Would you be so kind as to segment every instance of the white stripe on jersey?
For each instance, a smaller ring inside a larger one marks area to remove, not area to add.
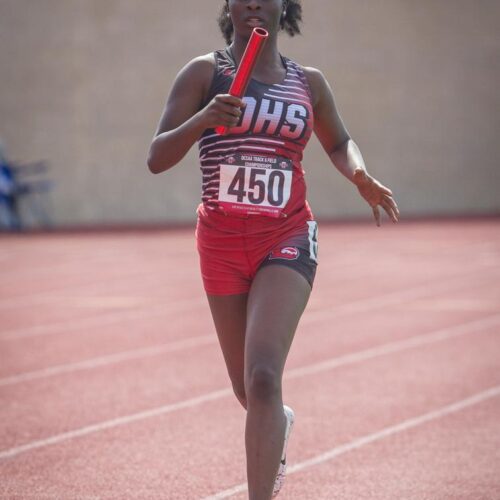
[[[242,143],[251,141],[252,142],[259,142],[275,144],[280,145],[284,145],[284,141],[271,139],[255,138],[251,138],[231,139],[227,139],[218,141],[214,141],[213,143],[207,145],[200,148],[199,152],[201,153],[204,149],[211,147],[217,146],[221,144],[231,144]]]
[[[284,81],[285,84],[285,82],[294,83],[299,85],[303,85],[304,82],[297,77],[296,77],[292,75],[291,74],[291,78]]]
[[[273,92],[290,96],[297,96],[302,98],[306,98],[308,97],[307,94],[301,94],[294,92],[289,91],[285,91],[277,90],[271,88],[267,90],[269,91],[267,92]],[[280,96],[274,96],[277,97],[282,97]]]
[[[296,86],[292,85],[279,85],[277,84],[274,86],[279,87],[282,89],[290,89],[299,90],[303,92],[304,92],[303,88],[301,87]],[[304,93],[305,97],[306,96],[308,95]]]
[[[208,155],[214,153],[232,151],[237,151],[243,149],[249,149],[267,151],[276,152],[276,148],[267,148],[259,146],[249,146],[242,144],[244,145],[241,145],[235,146],[231,148],[221,149],[215,149],[206,154],[201,158],[208,158]],[[223,159],[224,157],[220,158]],[[209,158],[212,159],[214,158]]]
[[[199,140],[200,143],[202,143],[208,139],[219,136],[221,135],[217,133],[214,134],[211,134],[206,136]]]
[[[219,170],[217,167],[217,169],[213,171],[208,173],[204,172],[203,174],[203,178],[207,178],[209,179],[211,178],[215,178],[215,176],[219,177]],[[206,180],[208,179],[204,179]]]
[[[201,156],[200,159],[202,162],[205,161],[221,160],[225,158],[225,156],[220,156],[209,158],[207,158],[207,155],[211,153],[206,153],[206,154]]]
[[[210,189],[214,187],[217,188],[219,183],[219,179],[211,181],[203,184],[203,191],[205,192]]]
[[[310,102],[304,101],[294,97],[290,97],[280,96],[281,101],[282,100],[286,100],[287,101],[295,104],[296,103],[303,104],[309,106],[310,106]],[[277,96],[265,93],[266,94],[262,94],[266,97],[269,97],[276,98]]]

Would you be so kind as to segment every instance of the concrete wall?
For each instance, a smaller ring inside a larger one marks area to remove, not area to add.
[[[147,172],[145,159],[151,138],[175,73],[191,58],[224,45],[214,21],[222,0],[0,0],[0,134],[12,158],[22,160],[48,159],[57,185],[53,195],[54,216],[58,225],[77,224],[191,221],[200,195],[200,180],[195,150],[171,172],[156,177]],[[302,38],[282,37],[282,52],[304,64],[321,68],[333,85],[340,110],[351,133],[361,147],[370,171],[394,189],[403,213],[414,215],[500,212],[498,191],[499,125],[500,39],[498,32],[500,2],[493,0],[304,0],[305,22]],[[370,215],[349,184],[333,169],[314,138],[305,157],[310,202],[320,218]]]

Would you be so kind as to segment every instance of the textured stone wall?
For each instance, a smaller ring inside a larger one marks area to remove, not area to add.
[[[58,225],[184,221],[192,220],[201,191],[195,148],[173,171],[155,177],[147,171],[145,160],[149,144],[172,81],[178,70],[191,58],[223,46],[215,21],[222,0],[0,0],[0,134],[11,157],[21,161],[48,159],[56,185],[53,195],[54,216]],[[410,215],[500,213],[498,190],[499,124],[500,39],[498,32],[500,2],[492,0],[304,0],[305,24],[301,38],[282,37],[281,51],[305,65],[320,67],[332,83],[340,110],[351,134],[361,147],[370,171],[394,188],[403,212]],[[328,218],[370,215],[349,184],[336,172],[314,138],[305,157],[310,202],[319,217]]]

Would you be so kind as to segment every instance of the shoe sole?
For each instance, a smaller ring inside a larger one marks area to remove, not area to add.
[[[286,472],[286,453],[288,441],[290,435],[293,428],[294,423],[295,419],[295,415],[293,411],[290,407],[284,405],[284,412],[287,420],[285,434],[283,449],[281,460],[278,473],[275,482],[275,488],[277,483],[279,480],[278,489],[273,491],[272,498],[275,498],[280,492],[283,486]]]
[[[286,457],[286,450],[288,442],[289,437],[293,428],[295,419],[295,415],[292,409],[284,404],[284,412],[287,420],[287,424],[285,434],[283,450],[282,459],[283,461]]]

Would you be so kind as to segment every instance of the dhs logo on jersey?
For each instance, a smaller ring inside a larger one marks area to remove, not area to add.
[[[291,102],[292,103],[269,98],[263,98],[258,100],[253,97],[247,96],[243,99],[246,105],[243,111],[238,124],[231,128],[231,134],[237,135],[250,133],[257,134],[263,134],[279,136],[289,140],[299,140],[303,138],[307,130],[307,125],[311,115],[309,110],[304,104]]]
[[[297,260],[300,255],[298,248],[294,247],[282,247],[284,248],[279,248],[272,251],[269,255],[269,259],[274,260],[274,259]]]

